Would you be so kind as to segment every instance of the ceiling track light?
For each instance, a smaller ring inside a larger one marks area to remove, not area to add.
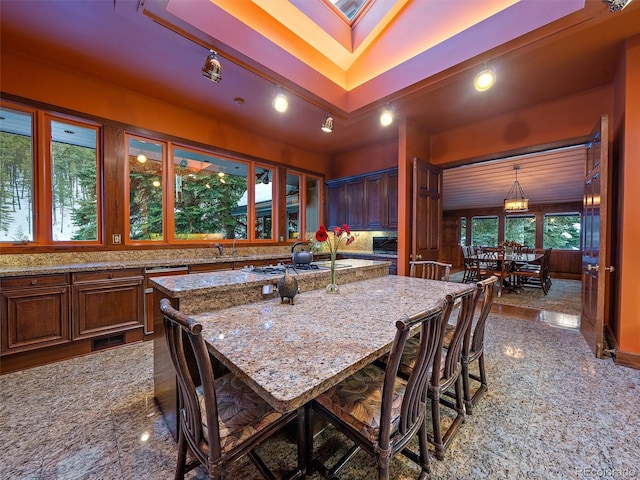
[[[325,116],[321,126],[321,130],[324,132],[331,133],[333,130],[334,124],[334,120],[332,115],[328,112],[327,112]]]
[[[615,12],[623,10],[630,2],[631,4],[631,0],[603,0],[603,4],[604,3],[609,6],[609,8],[611,12]]]
[[[488,90],[494,86],[496,82],[496,73],[494,68],[485,65],[483,69],[475,76],[473,84],[474,84],[474,88],[478,91],[483,92]]]
[[[213,50],[209,50],[209,55],[206,57],[204,65],[202,69],[202,73],[204,77],[216,83],[220,82],[222,78],[222,67],[220,62],[217,57],[217,53]]]
[[[281,113],[285,112],[288,108],[288,101],[287,97],[282,89],[283,88],[278,87],[278,88],[272,102],[273,108],[277,111]]]
[[[393,110],[388,106],[386,106],[382,111],[379,119],[381,125],[386,127],[392,123],[394,118]]]

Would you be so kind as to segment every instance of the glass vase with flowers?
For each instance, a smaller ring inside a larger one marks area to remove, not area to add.
[[[321,244],[326,244],[330,254],[330,284],[326,287],[328,293],[337,293],[339,289],[335,277],[335,266],[336,258],[339,246],[344,242],[345,246],[350,245],[356,238],[351,234],[349,226],[343,223],[342,227],[335,226],[332,231],[329,233],[324,225],[321,224],[315,235],[316,240]]]

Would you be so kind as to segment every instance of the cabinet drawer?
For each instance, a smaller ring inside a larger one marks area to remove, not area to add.
[[[73,273],[72,279],[74,283],[107,281],[121,279],[128,279],[138,277],[143,277],[143,269],[123,269],[121,270],[111,270],[93,271]]]
[[[55,275],[35,276],[30,276],[6,278],[0,279],[0,288],[3,290],[28,288],[37,287],[43,287],[68,285],[69,279],[67,274],[53,274]]]

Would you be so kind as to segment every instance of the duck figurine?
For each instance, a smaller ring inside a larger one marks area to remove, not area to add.
[[[285,303],[285,297],[288,301],[292,306],[294,303],[294,298],[299,290],[299,286],[297,280],[294,276],[290,275],[287,266],[285,266],[285,272],[283,277],[279,281],[277,287],[278,293],[281,298],[281,303]]]

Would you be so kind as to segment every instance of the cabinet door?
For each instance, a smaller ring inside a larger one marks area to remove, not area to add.
[[[387,175],[387,209],[388,213],[387,224],[387,228],[396,229],[398,224],[398,175],[397,171]]]
[[[365,229],[365,183],[364,178],[358,178],[360,179],[351,180],[346,183],[346,193],[347,215],[346,221],[340,222],[337,224],[347,223],[352,230]]]
[[[1,309],[1,336],[0,353],[4,354],[25,351],[43,347],[70,342],[69,311],[69,286],[51,286],[27,289],[6,290],[0,295]]]
[[[335,226],[341,225],[346,222],[346,207],[345,184],[344,182],[327,184],[327,212],[326,227],[330,229]]]
[[[381,174],[366,177],[365,183],[366,197],[366,227],[369,229],[379,229],[387,226],[388,213],[387,190],[387,175]]]
[[[92,282],[73,284],[73,339],[87,338],[142,327],[144,320],[144,298],[143,277],[128,279],[121,279],[105,282]]]

